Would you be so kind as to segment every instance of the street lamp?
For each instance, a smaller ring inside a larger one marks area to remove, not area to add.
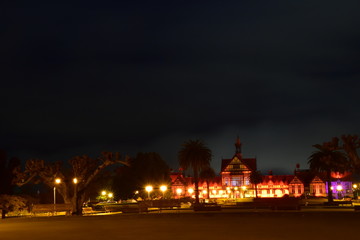
[[[202,191],[203,195],[207,194],[207,190],[204,190]]]
[[[192,195],[194,191],[194,189],[190,188],[189,187],[188,192],[192,197]]]
[[[354,199],[358,199],[358,185],[357,184],[353,184],[353,191]]]
[[[111,193],[108,193],[108,196],[111,200],[113,197],[113,193],[109,192]]]
[[[179,199],[182,192],[182,189],[181,188],[177,188],[176,191],[177,195],[178,193],[178,197]]]
[[[56,185],[61,183],[61,179],[60,178],[56,178],[55,180],[55,184],[53,189],[54,193],[54,214],[56,211]]]
[[[75,202],[76,214],[81,214],[79,213],[78,212],[78,202],[77,187],[78,180],[75,176],[75,178],[73,178],[74,188],[74,194]]]
[[[167,186],[166,185],[162,185],[161,187],[160,185],[160,190],[161,190],[163,194],[163,198],[165,199],[165,198],[164,194],[167,189]]]
[[[339,199],[341,197],[342,199],[342,191],[343,189],[342,184],[341,186],[340,184],[336,186],[336,189],[338,193],[337,194]]]
[[[154,188],[150,185],[149,185],[145,187],[145,189],[148,193],[148,197],[150,200],[150,193],[153,189]]]

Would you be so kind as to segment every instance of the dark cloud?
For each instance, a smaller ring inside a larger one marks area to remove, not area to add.
[[[3,3],[4,13],[1,20],[5,23],[0,41],[1,86],[0,105],[2,110],[0,147],[24,158],[37,157],[52,159],[69,158],[78,154],[96,154],[104,149],[134,154],[138,151],[158,151],[175,169],[177,160],[176,154],[182,142],[190,138],[202,138],[214,152],[214,167],[219,169],[221,157],[231,157],[234,152],[233,140],[239,135],[244,143],[244,154],[258,157],[259,169],[281,169],[291,171],[297,162],[306,168],[306,159],[312,150],[312,145],[344,133],[355,134],[359,132],[359,115],[356,110],[356,104],[359,100],[359,61],[360,19],[357,12],[360,4],[356,1],[339,2],[318,0],[297,2],[281,1],[239,1],[220,4],[210,1],[204,3],[128,1],[101,3],[90,1],[77,5],[28,2],[23,5],[13,2]]]

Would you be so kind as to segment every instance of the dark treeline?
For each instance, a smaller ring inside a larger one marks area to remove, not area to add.
[[[12,185],[12,180],[14,176],[13,170],[21,164],[20,160],[16,157],[14,157],[8,158],[6,151],[0,149],[0,194],[14,194],[15,192],[15,188],[13,184]]]

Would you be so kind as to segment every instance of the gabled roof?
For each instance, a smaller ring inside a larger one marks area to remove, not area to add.
[[[186,183],[186,178],[183,177],[182,173],[175,172],[177,173],[171,173],[170,176],[171,180],[171,184],[175,184],[178,180],[181,184],[185,185],[187,182]]]
[[[274,185],[278,185],[281,181],[286,185],[290,183],[293,180],[294,176],[295,175],[266,175],[262,176],[263,179],[262,184],[266,184],[270,181],[272,181]]]
[[[214,184],[215,182],[217,185],[221,185],[222,183],[222,178],[220,176],[216,176],[212,181],[209,182]],[[201,181],[200,179],[199,184],[204,184],[205,182],[206,181]]]
[[[252,171],[256,171],[257,170],[256,159],[257,158],[243,158],[237,154],[231,159],[222,159],[221,170],[221,172],[225,171],[226,167],[230,164],[235,157],[237,157],[240,161],[241,162]]]
[[[222,173],[230,163],[232,160],[233,159],[222,159],[221,170]]]
[[[295,170],[294,174],[302,181],[305,186],[309,186],[310,182],[314,179],[315,176],[314,173],[307,169],[297,169],[299,170]]]
[[[180,183],[185,186],[190,186],[194,184],[193,177],[185,177],[181,174],[183,173],[172,173],[170,174],[171,182],[174,185],[176,182]],[[222,178],[220,176],[216,176],[210,183],[215,183],[220,186],[221,186],[222,182]],[[204,181],[199,180],[199,185],[202,185],[206,182]]]

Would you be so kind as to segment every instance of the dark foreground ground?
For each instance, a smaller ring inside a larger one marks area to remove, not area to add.
[[[73,240],[142,239],[242,239],[255,240],[262,239],[267,240],[294,239],[324,239],[328,240],[335,239],[359,239],[360,223],[360,213],[356,212],[236,212],[232,213],[212,212],[208,213],[172,213],[129,215],[92,216],[78,217],[53,217],[10,219],[0,219],[0,240],[26,239],[33,240],[56,240],[60,239]]]

